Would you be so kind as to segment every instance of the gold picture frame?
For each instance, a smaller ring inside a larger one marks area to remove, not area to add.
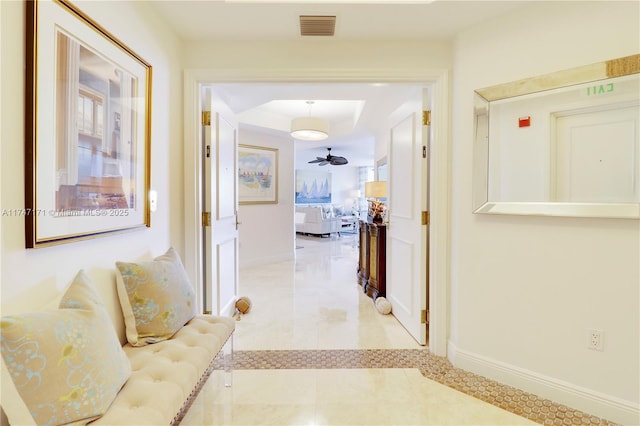
[[[150,185],[151,94],[152,66],[130,48],[67,0],[27,0],[26,5],[26,33],[25,206],[26,247],[32,248],[64,243],[138,229],[150,227],[150,214],[148,196]]]
[[[278,204],[278,149],[249,145],[238,144],[238,172],[239,204]]]

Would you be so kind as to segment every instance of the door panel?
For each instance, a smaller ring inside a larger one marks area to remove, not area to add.
[[[217,258],[219,269],[218,282],[222,284],[219,287],[219,300],[222,301],[220,310],[225,310],[225,306],[236,299],[237,295],[236,286],[226,285],[224,283],[233,283],[237,281],[237,274],[235,269],[231,267],[226,267],[223,265],[232,265],[236,262],[237,254],[237,249],[236,238],[232,238],[226,241],[219,241],[217,251],[218,249]]]
[[[398,238],[389,239],[389,249],[393,254],[395,273],[393,282],[410,283],[414,280],[413,267],[410,263],[414,256],[414,245],[409,241],[405,241]],[[391,292],[394,303],[393,308],[396,313],[401,310],[403,316],[410,318],[412,314],[413,307],[411,286],[407,285],[395,285]]]
[[[222,220],[228,218],[234,218],[237,211],[236,196],[236,181],[237,177],[236,158],[237,149],[236,138],[236,130],[231,122],[218,114],[218,137],[220,142],[217,147],[217,171],[218,175],[217,196],[218,201],[217,216],[217,220]]]
[[[237,130],[236,119],[231,111],[215,94],[211,89],[207,87],[205,95],[205,104],[210,108],[211,114],[210,126],[204,126],[205,138],[203,205],[206,212],[210,213],[210,224],[204,224],[204,290],[203,288],[205,310],[218,315],[232,315],[238,287],[238,275],[237,184]]]
[[[426,176],[427,158],[423,157],[422,140],[422,125],[419,119],[423,98],[415,102],[416,106],[413,112],[392,126],[388,151],[389,162],[387,252],[387,297],[392,305],[392,312],[420,345],[427,344],[427,326],[422,320],[422,311],[427,309],[427,266],[428,262],[427,245],[427,227],[422,225],[422,211],[426,206],[428,192]]]
[[[412,159],[412,152],[415,148],[415,142],[414,126],[415,116],[412,115],[392,129],[391,148],[390,155],[392,163],[389,168],[393,170],[393,179],[389,180],[388,184],[390,187],[389,193],[393,195],[393,214],[396,219],[400,218],[411,220],[414,214],[413,209],[413,205],[414,165]]]

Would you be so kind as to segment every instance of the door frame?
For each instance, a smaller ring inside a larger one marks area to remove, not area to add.
[[[450,183],[451,179],[450,106],[450,71],[446,69],[432,69],[424,70],[369,68],[345,69],[295,69],[289,68],[266,70],[243,68],[239,69],[185,69],[184,74],[184,263],[190,279],[196,283],[202,281],[202,245],[201,218],[202,168],[200,144],[201,86],[230,83],[332,83],[367,84],[384,82],[390,84],[417,84],[432,86],[432,136],[430,175],[430,221],[429,244],[431,248],[429,262],[429,350],[437,356],[447,356],[449,322],[450,256]]]

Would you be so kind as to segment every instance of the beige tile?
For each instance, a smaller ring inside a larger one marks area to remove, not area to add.
[[[222,375],[216,371],[207,383],[183,420],[182,425],[346,425],[427,425],[431,424],[470,425],[525,425],[533,423],[498,408],[426,379],[417,380],[415,369],[337,369],[333,370],[242,370],[234,372],[234,383],[232,388],[223,388]]]

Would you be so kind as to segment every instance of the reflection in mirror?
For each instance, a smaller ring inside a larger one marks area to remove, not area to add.
[[[388,179],[388,170],[387,157],[385,156],[376,162],[377,168],[376,172],[378,181],[387,181]]]
[[[630,57],[507,84],[476,90],[474,105],[474,161],[473,206],[476,213],[528,214],[630,218],[640,218],[640,54]]]

